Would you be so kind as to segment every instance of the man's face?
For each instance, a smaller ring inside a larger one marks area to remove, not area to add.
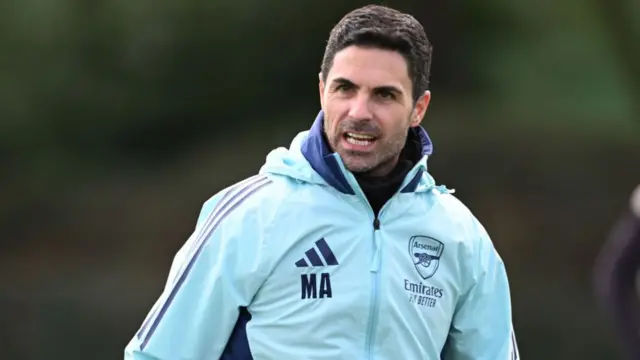
[[[430,96],[428,91],[422,95],[414,106],[412,96],[412,83],[409,74],[406,60],[398,52],[373,48],[350,46],[340,51],[335,55],[332,66],[324,82],[320,73],[320,95],[324,118],[324,127],[331,148],[340,155],[347,169],[355,173],[365,173],[376,176],[383,176],[390,172],[395,166],[406,141],[409,127],[414,127],[420,124],[429,102]]]

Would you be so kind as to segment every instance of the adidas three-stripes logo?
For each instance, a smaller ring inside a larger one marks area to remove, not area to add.
[[[324,238],[322,238],[315,242],[315,246],[305,252],[306,258],[304,257],[299,260],[295,263],[296,267],[307,267],[311,266],[314,267],[331,266],[335,266],[339,264],[334,254],[327,243]]]

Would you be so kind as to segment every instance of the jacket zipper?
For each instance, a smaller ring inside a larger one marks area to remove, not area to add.
[[[380,275],[381,259],[382,255],[381,246],[381,242],[379,232],[381,224],[380,219],[379,219],[384,210],[397,194],[392,195],[379,211],[377,215],[375,214],[366,197],[359,187],[357,187],[361,198],[374,216],[372,223],[373,227],[373,241],[375,246],[372,264],[371,263],[370,271],[373,277],[372,282],[372,287],[370,301],[370,307],[368,319],[368,327],[365,342],[365,358],[371,360],[374,358],[373,350],[374,340],[374,332],[376,328],[378,319],[378,298]]]
[[[368,327],[365,342],[365,358],[371,360],[374,358],[373,350],[374,344],[374,333],[377,325],[378,317],[378,299],[381,259],[382,255],[381,246],[382,246],[379,232],[381,225],[380,217],[389,203],[393,200],[394,194],[379,210],[376,216],[364,193],[359,191],[361,198],[373,216],[372,224],[373,230],[372,234],[373,238],[374,252],[370,270],[372,274],[372,286],[370,300],[370,308],[368,318]]]
[[[373,354],[374,336],[374,332],[377,324],[378,316],[378,302],[379,280],[380,275],[379,273],[381,258],[381,245],[379,236],[377,233],[380,228],[380,224],[379,215],[373,219],[373,236],[374,246],[375,246],[373,259],[370,270],[373,277],[372,281],[371,302],[369,314],[367,335],[366,340],[365,350],[367,354],[366,358],[370,360],[374,358]]]

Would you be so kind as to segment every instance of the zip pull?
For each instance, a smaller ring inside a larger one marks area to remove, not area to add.
[[[381,258],[381,254],[379,240],[377,237],[375,240],[375,249],[371,266],[370,271],[374,273],[378,272],[378,271],[380,267]]]
[[[376,217],[373,222],[374,234],[374,244],[375,248],[372,262],[371,266],[370,271],[374,273],[378,271],[380,267],[381,257],[381,252],[380,248],[381,248],[380,240],[379,236],[374,233],[380,229],[380,220]]]

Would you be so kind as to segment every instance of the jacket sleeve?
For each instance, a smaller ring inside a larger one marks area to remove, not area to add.
[[[488,235],[482,226],[477,222],[480,239],[472,256],[471,267],[471,280],[467,291],[460,296],[452,322],[447,342],[444,349],[442,359],[447,360],[515,360],[520,359],[513,327],[509,284],[504,264],[495,249]]]
[[[242,199],[216,195],[204,207],[195,230],[174,258],[165,287],[136,334],[125,348],[125,360],[183,360],[218,359],[223,354],[236,325],[246,313],[241,310],[246,308],[264,280],[265,269],[264,254],[264,225],[256,211],[247,211],[241,206]]]

